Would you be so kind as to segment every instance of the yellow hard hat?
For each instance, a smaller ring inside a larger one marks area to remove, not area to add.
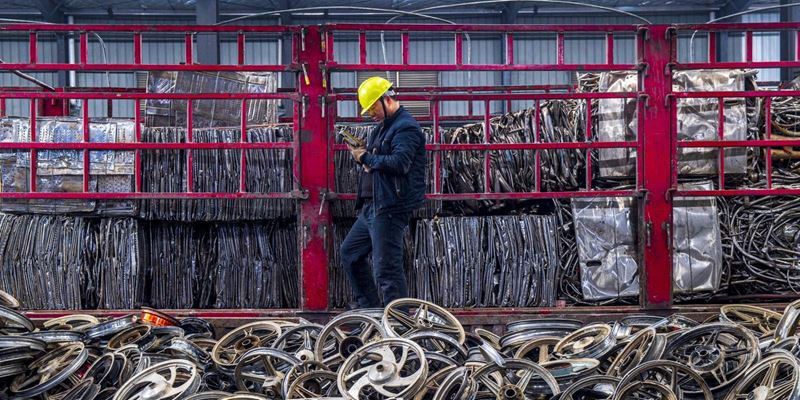
[[[390,81],[379,76],[375,76],[367,79],[358,87],[358,99],[362,109],[361,115],[364,115],[370,107],[386,93],[393,85]]]

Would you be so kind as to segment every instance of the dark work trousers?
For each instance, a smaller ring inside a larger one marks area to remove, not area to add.
[[[407,286],[404,270],[404,234],[410,219],[411,212],[381,214],[376,216],[372,202],[368,201],[363,206],[354,225],[341,245],[340,258],[360,308],[383,308],[378,293],[378,287],[386,305],[395,299],[407,297]],[[366,262],[372,252],[372,267]]]

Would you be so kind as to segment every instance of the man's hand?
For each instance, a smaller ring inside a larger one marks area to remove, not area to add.
[[[354,147],[348,144],[347,143],[348,148],[356,162],[360,164],[363,157],[367,152],[366,148],[362,147]]]

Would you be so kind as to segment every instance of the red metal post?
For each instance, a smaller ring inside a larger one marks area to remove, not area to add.
[[[248,142],[247,121],[247,100],[243,99],[241,103],[240,124],[241,135],[240,140],[243,144]],[[247,150],[243,149],[242,148],[240,156],[240,184],[239,191],[243,193],[247,191],[246,183],[247,169]]]
[[[708,57],[707,55],[708,62],[712,63],[717,61],[716,56],[717,41],[718,33],[713,31],[708,33]]]
[[[541,179],[542,181],[541,172],[541,150],[535,150],[535,192],[541,192]],[[541,134],[540,129],[541,125],[540,112],[540,101],[536,99],[535,103],[534,126],[534,131],[535,143],[540,143],[540,138]]]
[[[401,50],[402,58],[402,62],[405,66],[409,64],[410,56],[410,52],[409,33],[404,31],[401,35],[402,51]]]
[[[37,33],[32,31],[29,35],[29,60],[30,64],[36,64],[38,61],[37,38]]]
[[[639,35],[649,35],[643,43],[643,50],[640,54],[647,66],[647,72],[640,76],[640,86],[647,94],[649,101],[640,120],[644,125],[643,131],[648,134],[643,146],[644,173],[643,182],[647,192],[644,201],[644,214],[650,236],[648,245],[644,246],[642,280],[644,307],[653,309],[666,308],[671,306],[672,292],[671,237],[672,225],[672,211],[670,194],[672,145],[670,128],[670,112],[662,103],[671,91],[671,72],[668,66],[671,61],[673,41],[676,35],[670,35],[667,26],[650,26]]]
[[[585,182],[586,190],[589,191],[592,189],[592,176],[593,172],[592,163],[592,149],[587,147],[585,155],[586,161],[586,173]],[[590,143],[592,142],[592,115],[591,104],[592,100],[588,99],[586,101],[586,115],[585,138],[585,142]]]
[[[237,35],[237,65],[245,65],[245,36],[243,32],[239,32]]]
[[[766,140],[771,140],[772,127],[771,116],[772,101],[772,97],[767,97],[765,100],[765,134]],[[765,158],[766,172],[765,170],[766,177],[767,189],[772,189],[772,147],[768,147],[764,149],[766,160]]]
[[[725,164],[724,147],[718,148],[719,169],[718,173],[719,179],[719,189],[721,190],[725,188]],[[724,98],[720,97],[718,100],[718,137],[720,141],[724,140]]]
[[[614,37],[613,33],[607,33],[606,36],[606,63],[609,64],[613,64],[614,62]]]
[[[485,152],[484,165],[484,178],[485,184],[484,193],[488,193],[492,192],[491,165],[492,152],[488,150]],[[491,143],[491,125],[490,121],[491,115],[490,104],[491,104],[489,100],[484,100],[484,120],[485,142],[487,144]]]
[[[436,152],[434,156],[434,166],[433,170],[434,178],[434,193],[438,194],[442,193],[442,179],[441,166],[442,156],[441,152]],[[432,101],[433,137],[434,144],[438,144],[442,143],[442,139],[439,127],[440,123],[439,118],[440,118],[439,101]]]
[[[194,143],[193,136],[193,100],[187,100],[186,121],[186,143]],[[194,192],[193,165],[193,153],[191,149],[187,149],[187,188],[188,193]]]
[[[83,143],[90,143],[89,118],[89,100],[84,99],[82,105],[82,122],[83,138],[82,136]],[[90,152],[88,149],[84,149],[83,154],[83,192],[89,192],[90,170]]]
[[[142,140],[141,101],[136,99],[134,102],[134,108],[135,140],[136,144],[140,144]],[[135,192],[139,194],[142,190],[142,169],[141,150],[136,148],[135,153],[135,164],[134,168],[135,178]]]
[[[557,32],[557,64],[562,66],[565,62],[565,39],[564,32]]]
[[[30,142],[33,143],[37,142],[37,99],[32,98],[29,103],[30,107],[30,120],[29,124],[30,134]],[[30,169],[29,167],[30,179],[29,188],[32,193],[37,191],[37,166],[38,168],[37,151],[31,148],[30,153]]]
[[[134,60],[134,64],[142,64],[142,34],[139,32],[135,32],[133,38]]]
[[[322,195],[326,190],[328,160],[326,123],[322,111],[322,100],[326,94],[322,84],[323,72],[320,67],[325,58],[319,27],[310,25],[305,36],[305,51],[298,54],[299,62],[306,65],[310,84],[306,84],[304,79],[298,79],[297,84],[301,94],[306,100],[299,107],[301,112],[300,129],[300,154],[295,153],[294,158],[301,157],[300,180],[303,184],[303,189],[308,191],[308,200],[300,202],[299,228],[301,256],[302,309],[312,311],[319,311],[328,309],[328,257],[327,250],[330,216],[327,207],[322,207]]]

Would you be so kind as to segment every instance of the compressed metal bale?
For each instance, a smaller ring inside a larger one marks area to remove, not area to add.
[[[287,218],[294,215],[296,205],[293,199],[146,199],[141,202],[140,218],[154,220],[193,221],[225,221]],[[251,193],[292,192],[294,182],[292,162],[293,156],[291,149],[246,149],[246,190]],[[215,150],[193,150],[193,191],[198,192],[235,193],[239,191],[241,172],[241,150],[215,149]],[[142,155],[143,173],[142,182],[143,192],[185,192],[187,179],[187,152],[180,150],[143,150]],[[288,142],[293,140],[293,128],[288,124],[248,128],[248,141],[252,143],[265,142]],[[241,136],[240,129],[234,128],[194,129],[193,140],[200,143],[239,143]],[[185,142],[185,128],[146,128],[143,132],[143,141],[161,143]]]
[[[676,197],[673,203],[673,219],[674,223],[673,236],[673,292],[691,294],[706,291],[716,291],[720,288],[722,272],[722,250],[720,234],[720,225],[715,197],[696,197],[692,198]],[[712,190],[713,184],[709,181],[693,183],[685,183],[679,184],[679,190]]]
[[[418,221],[415,241],[415,258],[412,285],[418,297],[448,307],[514,307],[549,306],[554,304],[556,275],[559,268],[555,218],[551,216],[526,215],[522,216],[452,217]]]
[[[580,142],[585,141],[585,112],[580,112],[586,103],[573,100],[548,100],[540,102],[540,142],[549,143]],[[586,171],[586,153],[577,149],[555,149],[540,151],[542,191],[548,192],[557,191],[570,191],[579,189],[584,186]]]
[[[37,192],[83,192],[83,150],[38,150],[37,155]],[[107,216],[132,216],[136,212],[137,202],[130,200],[88,200],[66,199],[57,200],[35,199],[2,199],[0,203],[0,210],[5,212],[60,213],[71,213]],[[134,192],[134,151],[89,151],[89,192]],[[30,188],[30,152],[21,150],[2,150],[0,154],[0,174],[3,192],[28,192]],[[81,118],[61,117],[37,118],[37,142],[50,143],[79,143],[83,141],[83,122]],[[89,123],[89,141],[93,143],[131,143],[135,141],[135,126],[133,121],[116,119],[91,119]],[[0,122],[0,142],[29,142],[31,137],[29,118],[2,118]]]
[[[300,291],[299,286],[299,266],[297,242],[297,229],[294,222],[286,221],[272,221],[261,223],[218,224],[215,229],[217,238],[216,295],[215,308],[299,308]]]
[[[575,233],[580,264],[581,286],[584,300],[596,301],[639,295],[639,275],[637,250],[637,231],[633,216],[638,214],[633,199],[620,197],[610,197],[608,198],[576,198],[571,200],[575,226]]]
[[[622,99],[599,99],[591,103],[597,103],[596,108],[597,131],[596,135],[597,141],[636,141],[638,136],[638,114],[637,109],[638,99],[634,98]],[[618,149],[602,149],[598,150],[599,176],[604,177],[634,177],[636,173],[636,148],[620,148]],[[606,92],[629,93],[638,91],[638,73],[629,71],[612,71],[599,74],[598,92]]]
[[[271,72],[205,72],[183,71],[150,71],[148,75],[147,93],[273,93],[277,91],[278,74]],[[242,100],[195,100],[193,106],[193,128],[240,126]],[[149,127],[186,127],[187,100],[147,100],[145,108],[145,124]],[[278,123],[278,100],[256,99],[248,99],[246,114],[248,126]]]
[[[128,309],[137,308],[145,303],[146,270],[142,265],[142,252],[141,231],[137,220],[129,218],[100,219],[97,229],[97,255],[90,273],[97,286],[97,301],[96,308],[107,309]]]

